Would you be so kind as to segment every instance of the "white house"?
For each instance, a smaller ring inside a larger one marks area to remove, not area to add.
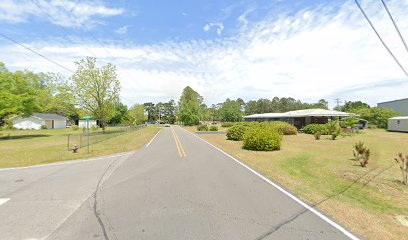
[[[80,128],[85,127],[87,127],[87,121],[85,120],[78,120],[78,125]],[[95,120],[89,120],[89,127],[92,127],[93,125],[97,125],[97,121]]]
[[[400,116],[398,117],[389,118],[388,120],[388,131],[404,132],[408,132],[408,116]]]
[[[300,129],[309,124],[314,123],[321,124],[328,123],[329,119],[340,118],[345,118],[354,115],[349,113],[330,110],[320,109],[305,109],[303,110],[299,110],[282,113],[271,113],[255,114],[243,117],[245,121],[255,121],[259,122],[272,121],[282,121],[287,122],[291,124]]]
[[[14,127],[18,129],[37,129],[35,130],[41,129],[41,126],[47,126],[48,129],[59,129],[66,128],[67,122],[67,118],[63,116],[56,114],[55,114],[34,113],[32,116],[28,117],[19,117],[21,116],[11,118]]]

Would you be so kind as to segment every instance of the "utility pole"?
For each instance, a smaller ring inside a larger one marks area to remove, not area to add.
[[[336,108],[339,109],[337,108],[341,105],[339,104],[343,102],[338,98],[335,98],[337,99],[334,99],[336,103]]]

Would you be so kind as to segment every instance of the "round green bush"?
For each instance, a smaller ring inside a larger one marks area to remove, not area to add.
[[[41,129],[47,129],[49,128],[45,125],[41,125]]]
[[[314,133],[319,132],[323,135],[329,135],[330,133],[327,125],[325,124],[309,124],[302,128],[302,132],[308,134],[316,134]]]
[[[227,130],[227,134],[226,135],[228,140],[239,141],[243,140],[243,136],[248,127],[243,125],[244,124],[235,124]]]
[[[210,125],[209,131],[218,131],[218,127],[214,125],[212,125],[211,127]]]
[[[221,127],[225,127],[226,128],[231,127],[235,124],[232,122],[223,122],[221,125]]]
[[[208,131],[208,126],[203,124],[204,125],[198,125],[197,128],[198,131]]]
[[[277,131],[284,135],[296,135],[297,133],[297,128],[294,126],[288,123],[279,121],[274,121],[276,122],[267,122],[261,123],[261,126],[267,127]]]
[[[258,127],[249,128],[245,133],[243,137],[243,148],[248,150],[263,151],[268,151],[279,150],[281,146],[282,136],[278,131],[271,129],[267,127],[260,126]]]

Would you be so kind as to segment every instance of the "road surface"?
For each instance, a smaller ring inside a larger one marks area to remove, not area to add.
[[[243,166],[197,137],[179,127],[174,127],[162,129],[148,146],[135,152],[113,157],[26,168],[0,170],[0,239],[70,239],[234,239],[349,239],[355,237],[335,223],[329,224],[330,220],[307,209],[298,202]]]

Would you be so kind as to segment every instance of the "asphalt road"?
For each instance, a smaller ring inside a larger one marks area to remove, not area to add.
[[[18,169],[0,170],[0,239],[71,239],[196,239],[349,239],[355,237],[348,232],[318,213],[310,211],[303,205],[229,157],[195,136],[178,127],[162,129],[153,141],[146,147],[136,152],[108,158]]]

